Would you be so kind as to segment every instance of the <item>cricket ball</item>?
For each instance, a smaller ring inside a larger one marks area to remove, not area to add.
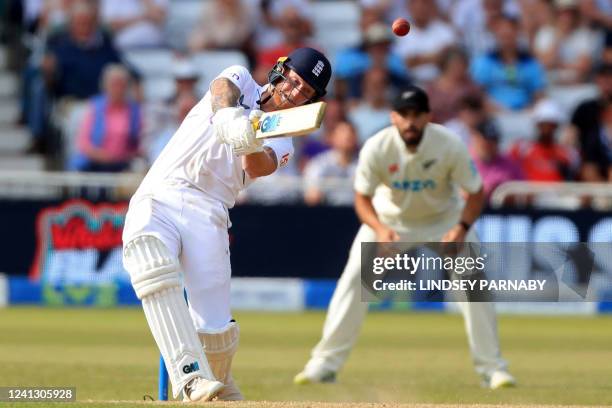
[[[400,36],[404,36],[408,34],[410,30],[410,24],[406,19],[402,18],[397,18],[392,24],[392,30],[395,35]]]

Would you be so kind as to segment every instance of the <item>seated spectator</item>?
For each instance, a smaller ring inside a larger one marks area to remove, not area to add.
[[[458,113],[456,117],[450,121],[445,123],[445,126],[454,132],[464,142],[466,146],[470,145],[471,134],[476,128],[476,126],[485,120],[487,115],[483,100],[481,95],[467,95],[460,100],[458,104]]]
[[[489,199],[493,191],[500,185],[508,181],[521,180],[523,177],[520,169],[514,161],[499,152],[499,147],[500,134],[493,121],[489,120],[480,123],[472,133],[471,140],[471,147],[470,151],[475,164],[482,178],[483,182],[484,191],[488,199]]]
[[[542,96],[545,86],[545,73],[542,67],[529,53],[520,50],[518,43],[519,24],[517,20],[505,16],[497,19],[494,25],[495,34],[497,43],[497,49],[490,53],[479,56],[474,59],[471,68],[472,76],[492,100],[500,109],[521,110],[530,107],[536,100]]]
[[[389,27],[381,23],[373,23],[362,34],[363,39],[362,44],[358,47],[340,51],[336,57],[336,61],[334,65],[335,85],[335,96],[340,99],[362,98],[364,74],[370,69],[376,67],[384,68],[389,72],[390,82],[393,88],[401,88],[409,83],[409,74],[401,57],[391,51],[393,37]]]
[[[153,163],[168,143],[180,125],[191,110],[198,102],[198,100],[193,93],[183,92],[176,97],[173,102],[171,116],[170,120],[166,121],[165,126],[154,133],[147,141],[147,150],[146,154],[149,165]]]
[[[117,172],[124,171],[129,169],[131,159],[137,154],[141,129],[141,112],[139,104],[129,98],[129,72],[120,65],[112,64],[105,69],[103,77],[103,84],[104,92],[91,100],[78,134],[77,147],[77,152],[71,159],[69,166],[71,170],[101,172]]]
[[[206,2],[201,20],[197,25],[189,40],[189,49],[193,52],[215,49],[238,49],[248,54],[252,54],[252,36],[255,30],[255,21],[254,11],[248,5],[246,0],[215,0]]]
[[[309,160],[323,152],[327,151],[330,147],[330,141],[331,135],[337,124],[347,120],[346,110],[344,104],[335,99],[327,100],[327,105],[321,128],[317,131],[303,138],[294,138],[295,148],[299,163],[298,168],[301,172]]]
[[[598,67],[595,80],[600,92],[600,97],[581,103],[572,115],[571,122],[577,139],[575,143],[579,150],[582,164],[580,174],[582,180],[591,182],[612,181],[612,111],[611,107],[612,101],[612,65],[605,64]]]
[[[492,51],[495,46],[495,37],[493,33],[493,27],[497,18],[505,14],[515,17],[519,17],[519,10],[515,1],[495,0],[457,0],[451,20],[453,25],[462,35],[462,44],[467,50],[471,57]]]
[[[198,102],[199,96],[196,87],[199,78],[199,74],[193,63],[188,59],[178,59],[174,61],[172,72],[173,71],[175,83],[175,90],[173,95],[168,99],[161,101],[152,101],[146,104],[144,109],[145,125],[143,132],[144,138],[148,140],[155,135],[166,132],[168,128],[175,126],[176,116],[176,104],[178,99],[185,95],[189,96],[189,100],[194,99]]]
[[[56,99],[56,103],[53,107],[52,124],[61,130],[65,148],[73,147],[77,130],[87,103],[88,99],[100,92],[100,81],[104,68],[109,64],[120,62],[120,56],[113,44],[112,38],[98,25],[97,12],[91,1],[75,0],[69,8],[69,22],[67,28],[50,37],[47,42],[45,55],[41,63],[41,68],[46,84],[47,93]],[[41,107],[37,111],[44,112],[49,107]]]
[[[257,57],[256,68],[253,76],[256,81],[261,84],[267,83],[267,76],[271,66],[275,64],[280,57],[287,56],[293,49],[306,46],[317,48],[308,42],[308,38],[310,31],[310,22],[305,16],[301,15],[299,9],[291,6],[285,6],[277,20],[279,27],[283,34],[283,42],[277,46],[265,48],[257,51]]]
[[[455,44],[456,35],[451,26],[437,18],[435,7],[431,7],[431,0],[410,0],[407,4],[412,20],[412,27],[409,35],[398,39],[395,50],[405,61],[410,70],[411,75],[415,81],[424,84],[433,80],[440,74],[436,64],[449,47]]]
[[[100,4],[102,21],[109,26],[114,33],[116,46],[121,50],[148,47],[159,47],[165,45],[164,34],[164,26],[169,0],[101,0]]]
[[[519,140],[511,147],[510,155],[519,165],[526,180],[532,181],[557,182],[573,179],[573,173],[576,166],[576,158],[568,147],[558,144],[555,138],[558,128],[565,120],[564,116],[557,105],[550,100],[542,100],[536,105],[533,115],[537,130],[537,136],[535,140]]]
[[[305,186],[304,201],[309,205],[317,205],[323,203],[334,205],[352,205],[354,196],[352,184],[357,162],[357,137],[354,127],[348,122],[340,122],[334,129],[330,135],[331,149],[317,156],[308,163],[304,171],[304,182]],[[333,185],[326,188],[325,181],[330,178],[335,182],[347,181],[345,185]]]
[[[592,67],[592,60],[597,44],[594,33],[585,27],[581,27],[581,17],[579,9],[578,0],[555,0],[556,13],[554,25],[542,26],[536,35],[534,46],[535,53],[542,65],[548,70],[550,81],[559,84],[570,84],[583,82],[587,79]]]
[[[54,96],[58,98],[68,97],[81,100],[86,99],[98,93],[101,74],[107,64],[121,62],[119,53],[112,44],[112,38],[102,30],[98,23],[96,10],[89,1],[77,0],[71,5],[68,27],[49,39],[47,46],[47,54],[42,63],[42,68]]]
[[[363,84],[364,93],[363,98],[349,109],[348,116],[350,120],[354,125],[358,134],[360,146],[370,137],[383,128],[390,125],[390,114],[391,110],[388,100],[388,89],[389,76],[387,71],[383,68],[372,68],[365,73]]]
[[[522,29],[527,37],[529,44],[532,44],[537,32],[542,26],[553,25],[555,17],[555,8],[551,0],[520,0],[520,17]]]
[[[438,123],[444,123],[452,119],[457,115],[459,108],[459,101],[463,99],[467,94],[479,95],[481,92],[477,85],[473,82],[469,74],[468,67],[469,62],[466,54],[458,49],[450,49],[441,59],[439,63],[441,74],[438,79],[432,82],[426,87],[426,91],[429,97],[432,114],[432,121]]]

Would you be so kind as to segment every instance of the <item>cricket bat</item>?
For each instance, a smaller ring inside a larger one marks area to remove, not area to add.
[[[264,113],[253,125],[256,130],[256,138],[260,139],[289,136],[302,136],[312,132],[320,127],[325,112],[326,102],[317,102],[314,103],[287,109]]]

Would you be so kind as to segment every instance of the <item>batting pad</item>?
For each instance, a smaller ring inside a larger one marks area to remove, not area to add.
[[[233,357],[238,349],[239,341],[239,327],[236,322],[231,322],[226,326],[219,330],[212,331],[200,330],[199,335],[211,368],[215,376],[218,380],[223,382],[226,386],[218,395],[219,400],[241,400],[245,399],[235,383],[231,374],[231,366]]]
[[[132,284],[139,299],[141,299],[144,312],[154,338],[165,361],[173,389],[175,399],[190,380],[196,377],[201,377],[208,380],[214,380],[213,374],[209,366],[202,348],[195,328],[189,314],[180,278],[180,267],[179,263],[160,240],[151,236],[143,236],[134,239],[127,244],[124,251],[124,265],[131,277]]]

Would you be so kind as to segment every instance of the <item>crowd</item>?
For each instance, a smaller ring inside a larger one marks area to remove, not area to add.
[[[334,75],[324,124],[320,132],[295,140],[296,160],[278,175],[303,175],[305,203],[350,204],[353,195],[336,187],[326,188],[326,178],[351,180],[360,144],[379,130],[389,125],[389,100],[403,85],[413,83],[424,87],[430,97],[434,122],[446,124],[468,145],[489,194],[500,184],[511,180],[612,182],[612,1],[599,0],[355,0],[361,16],[354,29],[360,33],[360,43],[332,52]],[[310,0],[209,0],[202,2],[200,21],[179,45],[168,37],[166,23],[171,6],[184,0],[7,0],[13,25],[17,24],[29,52],[22,68],[22,121],[32,131],[32,150],[61,157],[60,168],[85,171],[124,171],[134,167],[134,158],[146,163],[153,161],[187,113],[203,95],[197,84],[200,78],[189,57],[205,50],[239,50],[246,58],[256,80],[263,84],[273,63],[294,48],[306,45],[326,51],[326,44],[315,41],[317,15]],[[142,73],[125,61],[124,53],[142,48],[171,48],[176,56],[171,68],[175,79],[172,95],[164,100],[148,100],[144,95]],[[401,15],[413,25],[408,36],[395,38],[390,31],[390,21]],[[584,99],[560,100],[554,90],[593,89],[592,95]],[[499,126],[501,118],[530,118],[534,132],[524,132],[524,126]],[[292,196],[280,193],[277,198]]]

